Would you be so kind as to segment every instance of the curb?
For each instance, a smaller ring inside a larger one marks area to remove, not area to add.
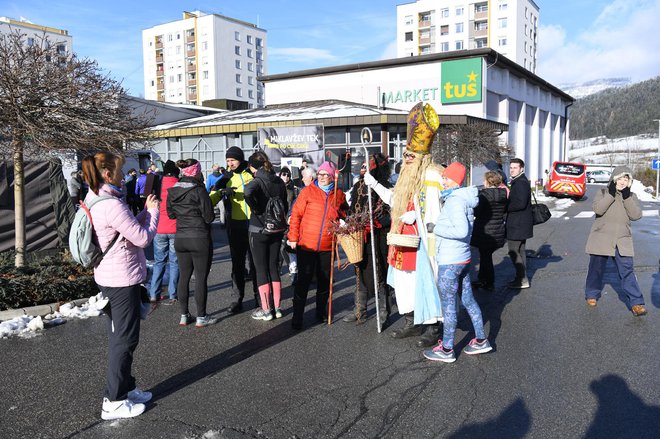
[[[0,311],[0,321],[10,320],[14,318],[26,315],[33,316],[39,316],[43,317],[58,311],[61,305],[65,303],[72,303],[76,306],[79,306],[87,302],[90,298],[83,298],[81,299],[77,299],[70,302],[60,302],[23,308],[11,309],[3,311]]]

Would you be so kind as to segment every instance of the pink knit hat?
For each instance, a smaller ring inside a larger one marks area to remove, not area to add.
[[[322,172],[322,171],[327,172],[330,176],[334,178],[336,170],[336,166],[331,162],[327,161],[322,163],[318,169],[317,173]]]
[[[465,179],[466,173],[466,169],[464,165],[458,162],[453,162],[445,169],[443,173],[444,177],[453,181],[460,186],[462,186]]]

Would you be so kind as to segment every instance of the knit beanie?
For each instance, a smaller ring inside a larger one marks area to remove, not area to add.
[[[165,175],[169,175],[173,176],[178,177],[180,172],[179,168],[177,168],[175,163],[171,160],[167,160],[164,165],[163,168],[163,172]]]
[[[443,173],[444,177],[453,181],[460,186],[462,186],[464,182],[466,174],[466,169],[464,165],[458,162],[453,162],[445,169]]]
[[[327,172],[330,176],[334,178],[336,170],[336,166],[331,162],[327,161],[322,163],[318,169],[317,174],[321,172]]]
[[[232,146],[227,150],[226,155],[226,159],[234,159],[243,162],[245,159],[243,151],[238,147],[236,146]]]

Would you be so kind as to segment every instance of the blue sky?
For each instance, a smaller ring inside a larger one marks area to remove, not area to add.
[[[283,0],[221,1],[198,0],[194,1],[116,0],[107,3],[77,0],[0,0],[0,15],[18,19],[22,16],[34,23],[68,30],[73,37],[74,50],[79,56],[93,58],[116,79],[120,79],[132,95],[143,96],[143,74],[141,44],[141,30],[155,25],[179,19],[183,10],[199,10],[216,13],[255,23],[268,31],[268,74],[274,74],[303,69],[390,58],[395,57],[396,5],[406,1],[381,0],[287,1]],[[635,82],[660,75],[660,41],[655,27],[660,19],[660,0],[535,0],[540,9],[539,49],[537,74],[554,84],[614,77],[629,77]]]

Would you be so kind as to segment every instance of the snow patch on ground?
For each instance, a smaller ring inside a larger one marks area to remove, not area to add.
[[[41,334],[42,331],[46,328],[66,323],[67,319],[85,319],[98,316],[102,314],[102,308],[107,304],[107,300],[100,293],[96,296],[89,297],[88,301],[79,306],[69,303],[60,306],[59,311],[54,313],[49,314],[44,317],[23,315],[6,321],[0,322],[0,338],[5,338],[16,336],[23,338],[31,338]]]

